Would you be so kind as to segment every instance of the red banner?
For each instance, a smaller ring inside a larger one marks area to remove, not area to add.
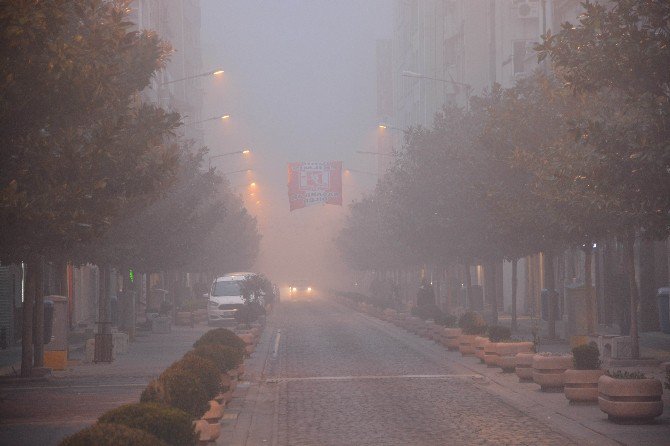
[[[294,162],[288,164],[288,190],[290,209],[291,211],[313,205],[320,204],[325,204],[342,205],[342,161],[331,161],[329,162]]]

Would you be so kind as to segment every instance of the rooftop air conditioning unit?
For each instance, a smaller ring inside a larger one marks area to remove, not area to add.
[[[517,17],[522,19],[533,18],[538,18],[540,14],[540,5],[539,0],[516,0],[515,2]]]

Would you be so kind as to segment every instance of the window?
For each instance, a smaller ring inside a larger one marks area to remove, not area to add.
[[[241,281],[221,281],[215,283],[212,292],[212,296],[239,296],[242,294],[241,289]]]

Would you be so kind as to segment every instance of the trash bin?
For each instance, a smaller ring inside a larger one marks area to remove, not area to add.
[[[659,315],[659,321],[660,329],[663,333],[670,334],[670,287],[663,287],[658,289],[657,296]]]
[[[44,332],[44,345],[48,344],[51,340],[53,332],[54,305],[52,300],[44,300],[44,326],[43,324]]]

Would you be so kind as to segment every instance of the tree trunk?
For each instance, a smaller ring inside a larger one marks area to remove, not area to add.
[[[594,290],[592,284],[592,276],[591,272],[592,268],[592,250],[590,242],[583,250],[585,256],[584,265],[584,286],[586,287],[587,305],[587,332],[591,334],[595,333],[594,294]]]
[[[32,259],[24,265],[24,269],[26,288],[24,294],[24,299],[22,311],[22,350],[21,373],[21,377],[30,377],[32,371],[34,351],[33,346],[33,321],[36,275],[35,269],[38,261],[37,259]]]
[[[497,325],[498,321],[498,310],[496,294],[496,266],[494,262],[490,262],[485,265],[484,273],[485,271],[485,284],[486,298],[491,308],[490,323],[493,325]]]
[[[44,367],[44,278],[44,259],[40,256],[35,264],[37,265],[35,278],[36,282],[35,287],[33,317],[34,324],[33,331],[34,357],[33,367]]]
[[[511,302],[511,329],[514,333],[518,330],[517,321],[517,298],[518,280],[517,275],[518,263],[518,259],[512,259],[512,280],[511,285],[512,289]]]
[[[465,262],[464,267],[465,272],[466,294],[466,307],[470,309],[471,309],[472,305],[471,301],[472,283],[472,279],[470,269],[470,264]]]
[[[109,277],[108,272],[109,271],[108,266],[104,266],[99,266],[99,302],[98,309],[99,313],[98,315],[100,327],[99,328],[98,333],[103,334],[111,334],[111,322],[110,320],[108,284]]]
[[[545,287],[548,291],[548,339],[556,339],[556,297],[553,264],[553,257],[551,253],[546,250],[543,254],[544,281]]]
[[[634,242],[635,238],[634,234],[631,230],[624,238],[624,259],[626,271],[628,276],[630,295],[630,335],[632,339],[632,355],[633,359],[639,359],[640,354],[639,349],[638,318],[638,307],[639,297],[638,286],[636,278],[634,251]]]

